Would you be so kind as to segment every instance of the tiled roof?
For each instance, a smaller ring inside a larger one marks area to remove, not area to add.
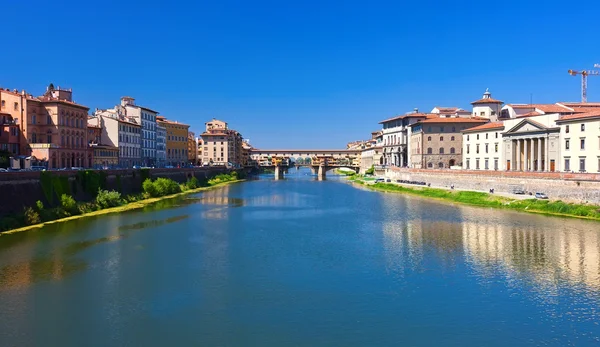
[[[560,102],[560,104],[565,106],[568,107],[592,107],[597,108],[595,107],[600,107],[600,102],[591,102],[587,103],[575,102]]]
[[[500,129],[504,129],[504,123],[502,122],[491,122],[464,130],[461,132],[473,132],[485,130]]]
[[[531,109],[532,111],[536,109],[541,111],[545,113],[569,113],[574,112],[569,108],[561,105],[553,104],[511,104],[507,105],[515,109]]]
[[[590,118],[600,117],[600,109],[589,112],[572,114],[570,115],[565,115],[556,121],[557,122],[565,121],[570,120],[576,120]]]
[[[381,124],[400,119],[407,118],[421,118],[438,117],[438,115],[436,114],[415,113],[408,113],[410,114],[406,114],[387,119],[379,122],[378,124]]]
[[[501,101],[490,97],[488,98],[483,98],[473,102],[470,104],[481,104],[496,103],[503,104],[503,101]]]
[[[439,107],[434,107],[438,109],[440,113],[454,113],[460,110],[458,107],[441,107],[437,106]]]
[[[522,115],[519,115],[515,118],[523,118],[527,117],[538,116],[542,114],[536,111],[532,111],[527,113],[526,113]]]
[[[484,119],[486,120],[470,118],[454,117],[448,117],[444,118],[432,118],[420,121],[420,122],[414,124],[433,123],[484,123],[490,120]]]

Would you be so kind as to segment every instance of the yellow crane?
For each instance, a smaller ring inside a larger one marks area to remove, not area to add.
[[[582,103],[587,103],[587,76],[592,75],[600,75],[600,71],[592,70],[583,70],[579,71],[573,70],[568,70],[568,73],[573,76],[580,75],[582,76],[581,89],[581,95]],[[594,64],[596,68],[600,67],[600,64]]]

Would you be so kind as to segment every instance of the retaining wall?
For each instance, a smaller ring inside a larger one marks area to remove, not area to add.
[[[52,205],[45,197],[40,180],[40,172],[9,172],[0,174],[0,217],[23,212],[25,207],[34,206],[39,199],[47,206]],[[141,192],[142,180],[141,170],[126,169],[122,170],[100,170],[106,174],[106,189],[119,191],[124,195],[132,194]],[[190,177],[203,178],[211,178],[218,174],[228,172],[226,168],[211,167],[207,168],[187,168],[165,169],[149,169],[150,178],[154,179],[159,177],[168,178],[180,183],[186,182]],[[70,189],[77,201],[89,201],[91,197],[87,196],[80,182],[76,181],[77,171],[51,171],[53,176],[64,176],[68,177]]]
[[[459,189],[487,191],[492,188],[497,192],[506,192],[511,193],[516,187],[529,192],[542,192],[547,194],[551,200],[559,200],[577,203],[590,203],[600,205],[600,174],[567,173],[559,172],[529,172],[495,171],[455,170],[435,170],[388,168],[385,173],[386,177],[394,180],[398,179],[418,181],[423,181],[434,186],[450,187],[452,185]]]

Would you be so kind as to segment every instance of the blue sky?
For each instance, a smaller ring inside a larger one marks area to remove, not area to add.
[[[28,1],[3,1],[3,68],[0,74],[0,86],[21,89],[39,95],[49,83],[74,88],[74,99],[92,109],[113,107],[124,94],[135,97],[138,103],[159,111],[168,118],[188,123],[193,131],[202,131],[205,122],[215,117],[226,121],[259,148],[343,148],[346,142],[368,137],[370,132],[379,128],[378,121],[417,108],[428,111],[436,105],[467,108],[489,87],[494,97],[510,103],[529,102],[532,93],[534,102],[578,101],[580,97],[580,78],[567,75],[567,69],[591,69],[600,59],[600,23],[592,17],[598,7],[595,2],[585,1],[569,4],[562,2],[497,1],[457,2],[427,1],[162,1]],[[588,101],[600,101],[600,81],[599,77],[589,77]]]

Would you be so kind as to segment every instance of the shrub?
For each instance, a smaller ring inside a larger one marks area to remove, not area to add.
[[[39,199],[36,203],[36,207],[39,213],[40,212],[44,210],[44,206],[43,201],[42,203]]]
[[[113,191],[103,190],[99,189],[96,198],[96,204],[101,208],[107,208],[114,207],[122,205],[123,202],[121,198],[121,194],[117,191]]]
[[[375,171],[375,169],[373,165],[372,164],[371,168],[370,168],[367,170],[365,172],[366,175],[373,175]]]
[[[62,194],[61,197],[61,207],[67,216],[74,214],[75,214],[80,211],[78,210],[76,201],[71,196],[66,194]]]
[[[153,183],[155,187],[157,196],[162,196],[169,195],[181,192],[181,188],[178,183],[170,179],[164,178],[157,178]]]
[[[92,212],[98,209],[98,207],[96,204],[92,203],[83,203],[78,205],[78,209],[79,213],[83,214]]]
[[[38,224],[42,221],[41,220],[39,213],[31,207],[27,207],[24,212],[24,216],[25,224],[27,225],[31,225]]]
[[[200,185],[198,179],[195,177],[193,177],[187,181],[186,184],[187,189],[195,189],[199,187],[200,187]]]
[[[155,197],[158,196],[156,191],[155,186],[150,178],[147,178],[147,179],[143,181],[143,185],[142,185],[144,193],[151,197]]]

